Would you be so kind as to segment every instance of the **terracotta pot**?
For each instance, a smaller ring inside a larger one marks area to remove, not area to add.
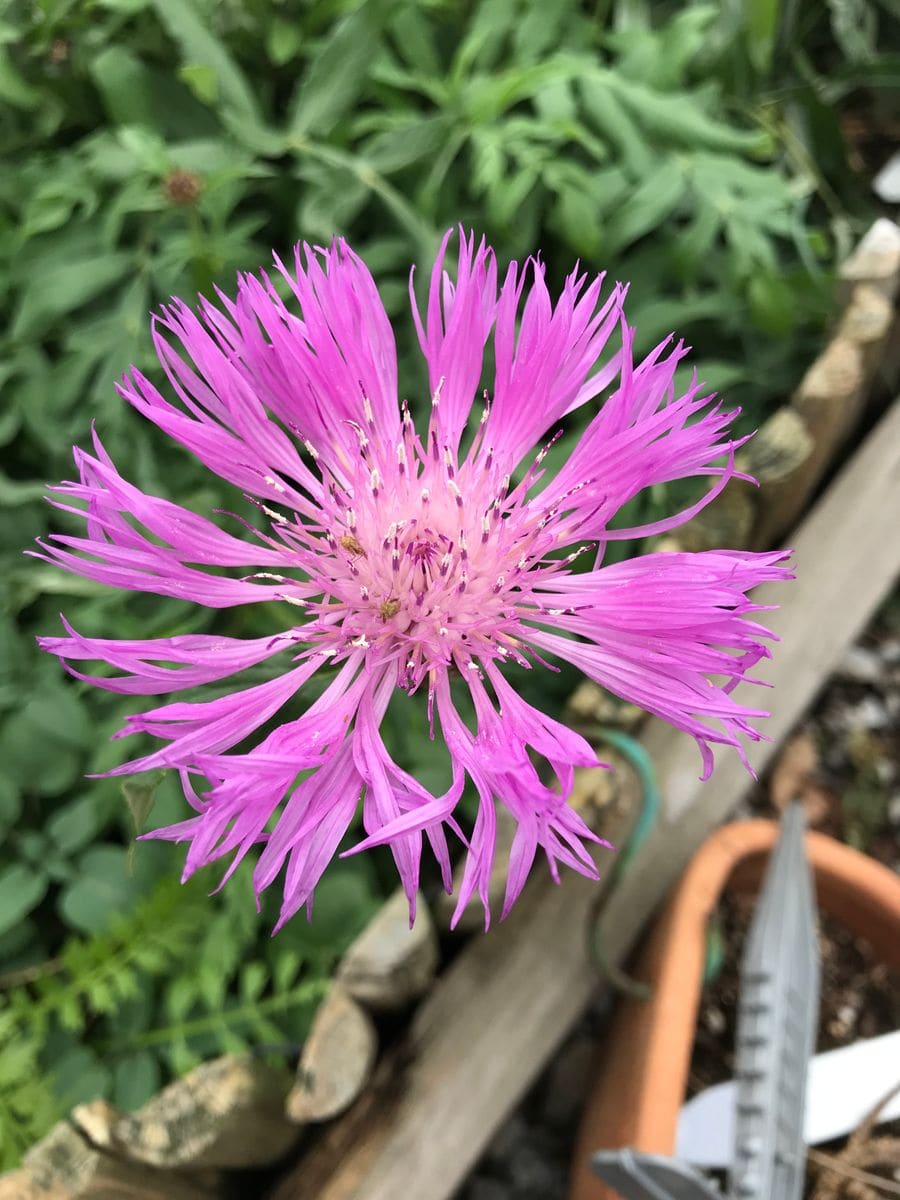
[[[685,1098],[701,991],[708,922],[723,892],[756,892],[780,827],[772,821],[755,820],[728,824],[711,836],[695,856],[645,945],[635,977],[651,986],[650,1000],[623,1000],[602,1050],[596,1070],[596,1083],[583,1116],[573,1167],[570,1200],[614,1200],[618,1195],[590,1173],[588,1162],[595,1149],[628,1147],[659,1154],[673,1154],[678,1115]],[[808,832],[805,845],[814,873],[818,906],[868,942],[883,962],[900,970],[900,877],[870,858],[824,835]]]

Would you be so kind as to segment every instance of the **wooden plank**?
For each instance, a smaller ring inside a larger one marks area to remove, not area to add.
[[[464,949],[419,1010],[408,1039],[379,1068],[380,1081],[278,1186],[271,1200],[389,1200],[412,1195],[418,1200],[449,1200],[502,1121],[539,1073],[596,992],[599,983],[585,946],[600,890],[583,880],[569,877],[557,889],[536,878],[507,922]],[[783,605],[768,621],[783,640],[766,676],[775,685],[768,731],[776,742],[754,747],[753,762],[761,770],[778,742],[795,724],[856,634],[864,627],[900,569],[900,404],[894,405],[794,537],[798,581],[760,594],[760,599]],[[601,925],[609,958],[620,962],[705,835],[741,801],[751,783],[734,755],[723,756],[711,783],[698,783],[699,757],[690,738],[652,722],[644,739],[657,764],[664,795],[664,817],[603,907]]]

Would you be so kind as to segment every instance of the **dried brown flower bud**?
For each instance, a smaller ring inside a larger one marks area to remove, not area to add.
[[[66,63],[69,59],[71,51],[71,43],[67,38],[57,37],[51,44],[48,53],[48,59],[51,64],[55,66],[60,66]]]
[[[163,190],[168,200],[174,205],[180,207],[187,207],[196,203],[203,189],[203,180],[197,173],[180,168],[175,168],[165,178],[163,182]]]

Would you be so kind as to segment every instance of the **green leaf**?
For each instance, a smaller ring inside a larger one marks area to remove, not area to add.
[[[155,130],[136,126],[123,126],[118,132],[117,137],[119,142],[134,158],[145,171],[161,175],[167,170],[169,163],[167,150],[165,142]]]
[[[181,976],[174,980],[166,990],[165,1003],[165,1012],[172,1023],[183,1023],[196,1004],[198,991],[197,980],[192,976]]]
[[[338,953],[350,943],[376,909],[378,900],[369,875],[369,865],[358,861],[353,863],[334,862],[316,887],[312,918],[309,923],[302,919],[289,922],[279,934],[279,942],[283,942],[286,948],[305,953]]]
[[[832,33],[846,58],[853,63],[868,63],[876,57],[878,25],[877,14],[873,5],[866,0],[828,0]]]
[[[612,89],[607,74],[595,71],[584,75],[578,82],[586,116],[594,128],[613,146],[617,148],[623,167],[637,180],[653,172],[655,157],[632,117]]]
[[[409,5],[394,5],[396,11],[392,14],[390,29],[392,40],[404,62],[414,69],[427,72],[436,77],[443,75],[443,65],[437,37],[439,30],[432,16],[425,6]]]
[[[114,252],[98,254],[88,259],[58,263],[33,272],[23,290],[11,331],[12,339],[36,337],[44,333],[60,318],[94,299],[122,279],[133,265],[133,259],[129,254]]]
[[[304,164],[299,173],[304,182],[301,188],[296,218],[298,231],[306,238],[329,239],[337,232],[344,232],[369,199],[371,192],[366,183],[348,169],[315,162]]]
[[[150,7],[152,0],[94,0],[96,6],[113,12],[131,15],[141,12]]]
[[[668,158],[662,160],[656,169],[631,195],[609,221],[604,232],[604,250],[609,255],[614,255],[624,248],[655,229],[673,213],[685,194],[686,183],[676,159]]]
[[[76,694],[72,685],[60,680],[60,685],[39,693],[25,705],[21,715],[37,727],[48,739],[51,745],[55,743],[82,751],[90,741],[92,729],[86,706]]]
[[[296,982],[304,963],[303,957],[294,950],[284,947],[276,950],[273,956],[273,983],[274,991],[279,994],[288,991]]]
[[[0,778],[0,829],[10,829],[15,825],[21,814],[23,803],[19,789],[8,775],[2,774]]]
[[[148,1050],[138,1050],[127,1055],[118,1061],[113,1069],[112,1090],[112,1102],[118,1107],[126,1111],[133,1111],[139,1108],[158,1092],[162,1084],[160,1064],[155,1055]]]
[[[178,45],[185,63],[193,67],[198,64],[207,67],[214,75],[223,106],[254,120],[259,120],[258,107],[252,90],[238,66],[222,42],[210,31],[209,23],[201,17],[192,0],[153,0],[153,4],[165,29]]]
[[[241,1003],[246,1004],[253,1003],[259,999],[269,980],[269,973],[263,962],[255,961],[247,964],[242,970],[240,975],[239,992]]]
[[[661,140],[665,146],[674,145],[725,150],[741,153],[760,152],[767,144],[767,137],[758,131],[739,130],[707,115],[696,94],[677,94],[658,92],[649,86],[624,79],[610,72],[609,82],[622,102],[645,132]]]
[[[0,935],[19,923],[43,898],[48,888],[48,879],[44,872],[34,867],[27,867],[21,864],[14,864],[0,872]]]
[[[108,1095],[112,1076],[109,1069],[101,1060],[95,1050],[79,1044],[49,1064],[55,1091],[63,1108],[68,1109],[80,1103],[85,1103]]]
[[[71,801],[53,813],[46,825],[46,833],[63,854],[71,854],[81,849],[91,841],[99,828],[100,822],[95,801],[91,794]]]
[[[664,337],[676,331],[680,334],[697,321],[722,320],[722,298],[720,293],[713,291],[687,299],[671,296],[658,298],[640,305],[632,305],[630,321],[636,326],[635,353],[642,354],[647,352]]]
[[[337,25],[320,44],[304,78],[297,87],[291,105],[287,126],[290,136],[297,138],[310,134],[323,139],[354,104],[367,85],[369,65],[388,7],[384,0],[365,0]]]
[[[142,125],[152,128],[158,123],[154,105],[154,92],[151,73],[137,57],[120,45],[111,45],[102,50],[90,63],[90,73],[99,91],[108,114],[114,125]]]
[[[752,318],[759,329],[772,336],[786,336],[791,333],[796,321],[795,299],[791,289],[780,276],[758,272],[749,280],[748,293]]]
[[[553,214],[553,222],[560,235],[579,257],[583,257],[589,260],[596,256],[602,243],[603,237],[596,203],[593,197],[586,191],[567,188],[560,193]]]
[[[475,125],[488,124],[523,100],[534,96],[542,89],[552,83],[577,77],[582,66],[580,60],[568,55],[558,55],[548,61],[526,66],[514,67],[496,75],[478,75],[467,80],[463,92],[463,98],[469,120]]]
[[[716,3],[695,3],[672,14],[672,19],[660,26],[656,32],[660,42],[662,63],[652,78],[655,86],[665,89],[677,87],[683,83],[689,66],[706,51],[710,44],[710,28],[721,14],[721,6]]]
[[[277,16],[270,20],[266,34],[266,50],[270,60],[277,66],[282,66],[295,58],[303,42],[303,35],[298,20],[290,21]]]
[[[156,777],[149,780],[143,777],[123,781],[121,787],[132,821],[134,832],[136,836],[143,832],[144,823],[154,807],[157,791],[164,778],[164,773],[160,773]]]
[[[215,72],[210,66],[201,63],[197,64],[185,64],[178,69],[178,76],[190,89],[193,94],[202,102],[211,106],[215,104],[219,94],[219,83]]]
[[[781,0],[744,0],[744,17],[747,53],[751,63],[758,73],[764,75],[769,71],[772,62],[781,11]]]
[[[721,216],[717,209],[699,198],[693,219],[687,228],[679,232],[673,244],[673,254],[681,275],[687,281],[692,282],[696,279],[702,265],[707,261],[722,227]]]
[[[0,470],[0,507],[12,507],[28,503],[43,498],[47,493],[46,485],[38,482],[21,482],[11,479]]]
[[[11,61],[4,46],[0,46],[0,99],[15,107],[30,110],[36,109],[41,102],[42,96],[40,90],[28,84]]]
[[[10,715],[0,731],[0,758],[5,772],[12,781],[17,781],[22,790],[55,796],[66,790],[78,777],[82,753],[90,739],[90,725],[85,709],[72,690],[61,682],[57,688],[45,691],[27,702],[21,710]]]
[[[61,917],[72,927],[82,932],[93,934],[105,932],[116,915],[130,908],[141,890],[136,879],[128,874],[128,856],[124,848],[110,844],[93,846],[79,860],[79,876],[61,895],[58,906]]]
[[[442,114],[437,116],[405,118],[393,128],[376,134],[364,144],[364,158],[378,171],[388,174],[423,160],[431,160],[446,142],[450,127],[449,119]]]

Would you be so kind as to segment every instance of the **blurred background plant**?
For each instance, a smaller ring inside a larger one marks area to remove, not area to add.
[[[0,1162],[8,1166],[69,1104],[100,1094],[131,1108],[201,1056],[249,1044],[282,1050],[299,1042],[328,969],[383,895],[377,858],[338,863],[325,878],[311,926],[299,918],[271,942],[272,912],[256,913],[246,870],[211,900],[212,878],[179,888],[180,849],[132,840],[137,829],[178,819],[184,805],[172,780],[85,780],[121,760],[113,734],[130,705],[65,678],[57,662],[35,650],[34,634],[57,632],[60,608],[86,634],[142,638],[204,629],[249,636],[268,630],[266,613],[186,611],[176,600],[116,594],[21,557],[21,548],[50,527],[44,484],[71,474],[70,447],[97,426],[124,476],[204,513],[236,504],[219,483],[118,401],[113,381],[133,362],[154,375],[147,312],[170,296],[232,287],[235,270],[256,268],[297,241],[346,234],[374,271],[397,332],[405,394],[421,409],[425,382],[406,309],[409,263],[428,268],[441,231],[458,221],[485,233],[503,260],[540,250],[556,283],[574,262],[631,282],[630,313],[642,352],[674,329],[691,341],[698,374],[741,406],[749,429],[786,395],[810,360],[828,317],[836,258],[873,216],[861,171],[880,154],[892,120],[883,99],[900,80],[897,0],[723,0],[722,4],[617,0],[363,0],[10,0],[0,14],[0,308],[0,540],[3,552],[0,711]],[[424,779],[435,766],[424,731],[397,737],[397,754]],[[549,682],[551,698],[562,701],[572,682],[565,673]]]

